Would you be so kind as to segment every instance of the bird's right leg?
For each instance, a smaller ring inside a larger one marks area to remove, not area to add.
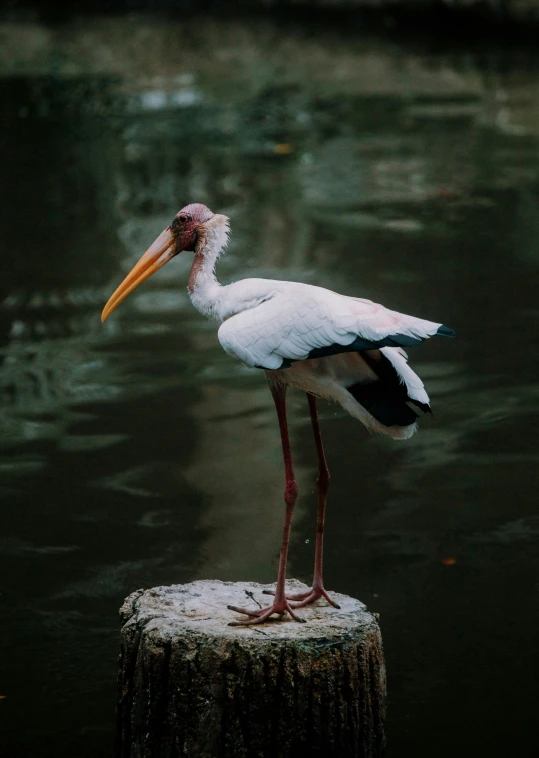
[[[278,614],[281,618],[287,611],[295,621],[304,622],[304,619],[299,618],[293,611],[285,596],[285,585],[288,550],[293,512],[298,493],[298,489],[293,468],[292,457],[286,415],[286,385],[270,382],[269,384],[275,404],[280,428],[285,474],[285,492],[284,496],[286,507],[285,517],[276,588],[274,602],[271,606],[257,610],[245,609],[233,606],[228,606],[229,609],[251,617],[245,621],[231,622],[230,626],[259,624],[265,621],[273,614]]]
[[[318,502],[315,553],[314,572],[312,589],[307,592],[293,595],[288,595],[286,599],[298,602],[292,607],[297,608],[311,604],[320,598],[324,598],[329,604],[336,608],[341,608],[338,604],[330,598],[324,586],[323,575],[323,547],[327,496],[330,480],[330,475],[325,456],[322,439],[315,395],[307,393],[312,426],[318,458],[318,475],[317,480]]]

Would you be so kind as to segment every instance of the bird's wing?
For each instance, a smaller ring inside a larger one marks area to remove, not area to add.
[[[292,361],[323,357],[341,352],[376,349],[387,346],[396,347],[413,345],[437,333],[443,336],[455,336],[453,331],[439,324],[392,311],[368,300],[343,296],[325,289],[308,285],[292,284],[278,290],[265,301],[226,320],[219,329],[218,337],[224,350],[250,366],[271,369],[287,368]]]

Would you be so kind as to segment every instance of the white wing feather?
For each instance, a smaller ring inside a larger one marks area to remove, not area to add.
[[[302,360],[307,358],[312,350],[336,344],[343,346],[349,345],[358,337],[375,342],[391,335],[404,335],[418,339],[424,339],[436,333],[440,324],[420,319],[393,311],[368,300],[343,296],[326,289],[303,284],[283,282],[266,282],[273,287],[267,299],[253,307],[231,316],[220,327],[218,337],[223,349],[249,366],[270,369],[279,369],[285,360]],[[406,370],[413,374],[400,354],[394,360],[388,356],[405,380]],[[417,395],[421,394],[418,386]]]
[[[391,363],[395,369],[401,380],[405,384],[409,398],[420,402],[429,405],[430,401],[423,383],[417,374],[408,365],[406,352],[402,349],[389,347],[383,347],[379,349]]]

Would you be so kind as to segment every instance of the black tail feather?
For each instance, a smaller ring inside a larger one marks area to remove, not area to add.
[[[438,329],[436,333],[439,337],[440,336],[448,338],[456,338],[457,335],[455,331],[449,327],[445,325],[441,325]]]
[[[360,352],[361,356],[379,379],[369,383],[365,382],[358,382],[346,388],[360,404],[377,420],[385,426],[406,426],[414,424],[419,415],[407,405],[409,401],[424,412],[431,412],[430,405],[409,398],[406,386],[401,380],[392,363],[380,352]]]
[[[348,392],[378,421],[385,426],[408,426],[414,423],[419,416],[402,399],[394,395],[388,387],[380,380],[369,384],[359,383],[347,387]]]
[[[414,399],[408,398],[409,402],[410,402],[421,410],[425,413],[430,413],[428,414],[432,415],[432,411],[431,406],[427,404]]]

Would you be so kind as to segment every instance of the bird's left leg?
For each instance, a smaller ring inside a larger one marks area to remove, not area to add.
[[[318,493],[318,502],[316,536],[314,572],[312,589],[305,593],[287,596],[287,600],[300,601],[293,608],[301,607],[312,603],[322,597],[334,607],[339,608],[340,606],[330,598],[324,587],[323,576],[323,551],[324,531],[327,496],[330,480],[330,475],[325,457],[315,396],[311,393],[307,393],[312,426],[318,458],[318,476],[316,481]]]
[[[295,621],[304,622],[304,620],[295,615],[286,597],[285,592],[286,568],[293,511],[298,494],[298,490],[292,463],[292,457],[286,415],[286,386],[272,382],[268,383],[275,403],[280,428],[285,472],[285,492],[284,496],[286,507],[276,589],[274,593],[275,597],[272,605],[258,610],[250,610],[228,605],[228,609],[250,616],[248,620],[229,623],[232,626],[259,624],[267,620],[272,614],[276,614],[282,618],[287,611]]]

